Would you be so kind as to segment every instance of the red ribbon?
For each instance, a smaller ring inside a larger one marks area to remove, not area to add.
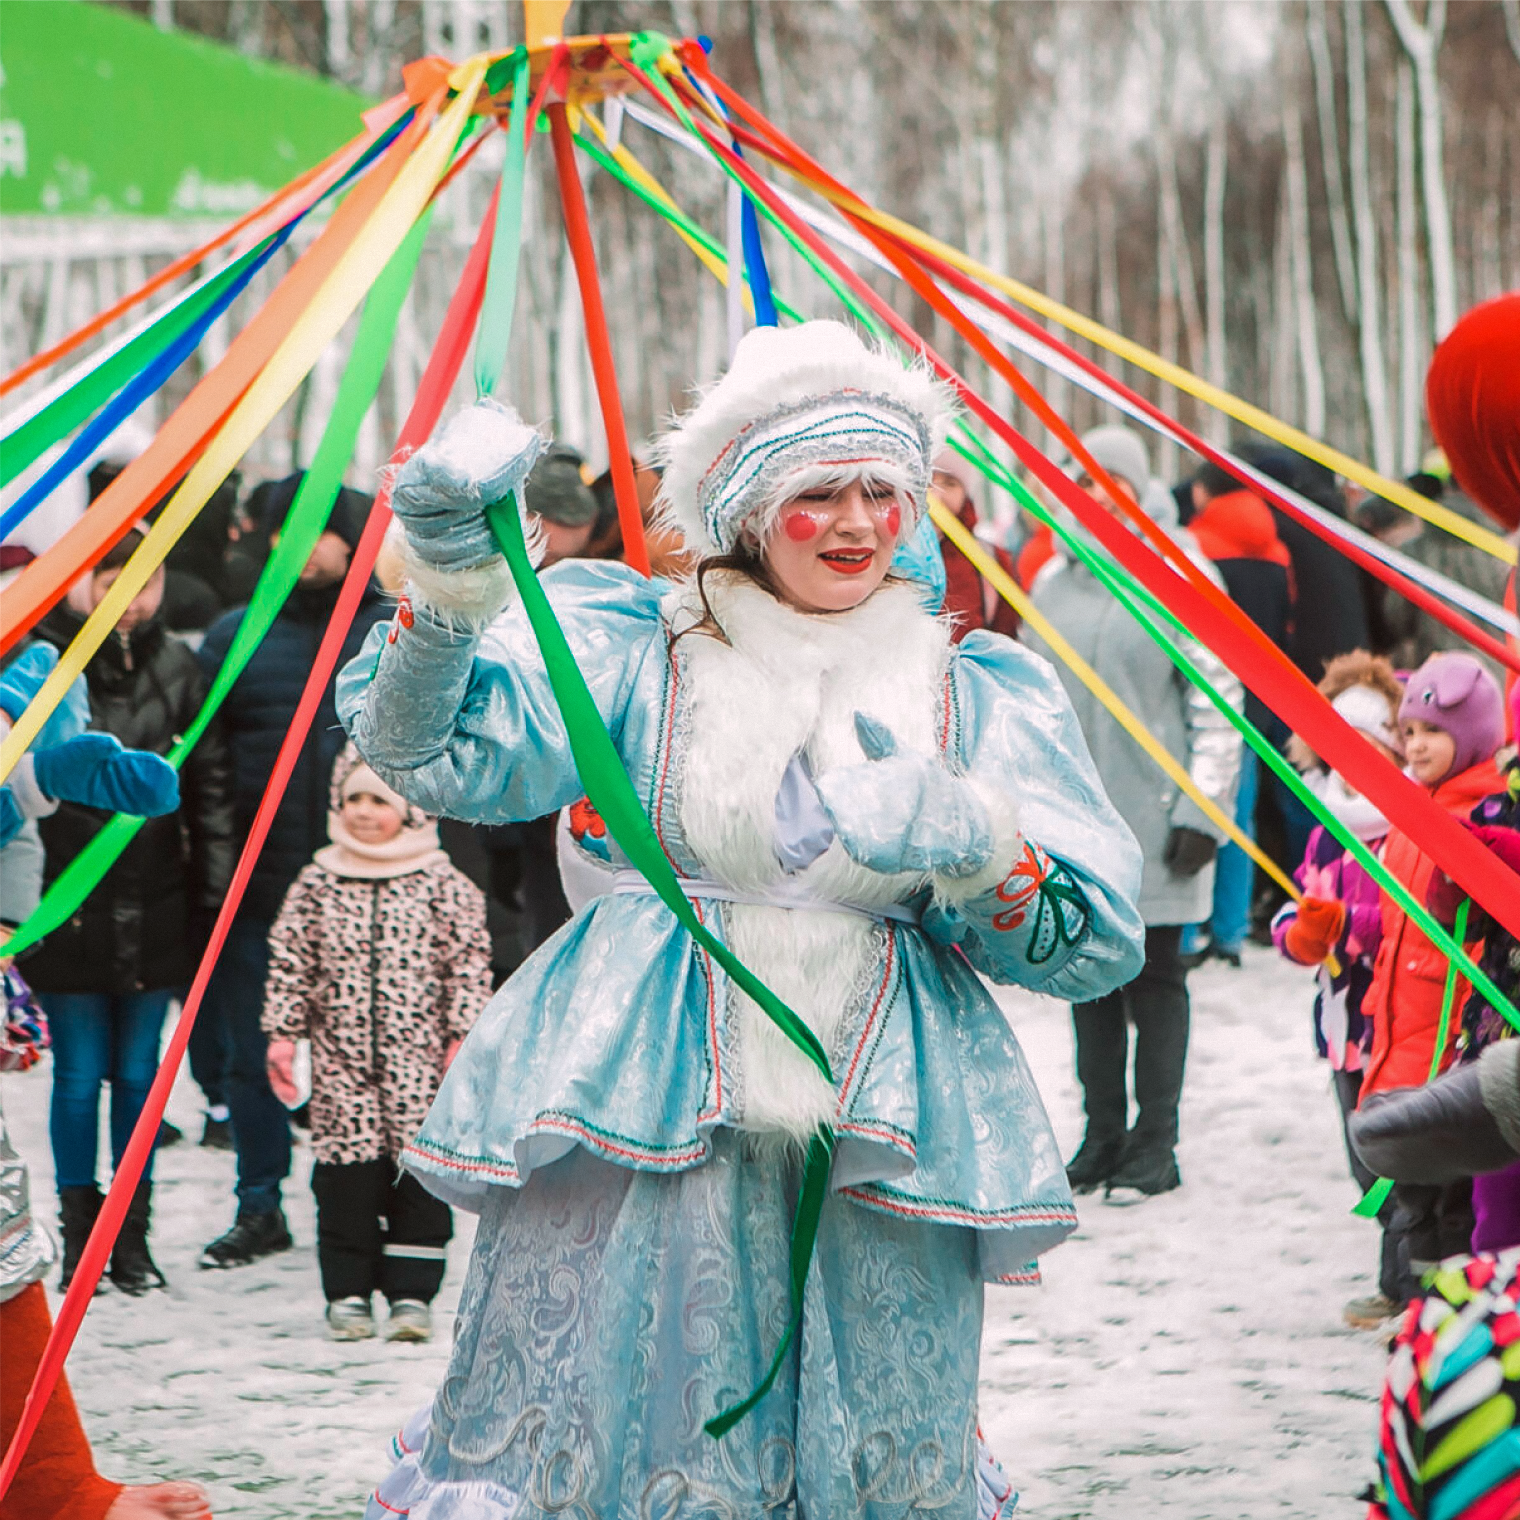
[[[1405,777],[1341,718],[1295,666],[1208,581],[1202,591],[1166,564],[1158,554],[1126,529],[989,405],[905,321],[798,218],[766,182],[697,121],[697,132],[761,202],[864,300],[904,343],[923,355],[1026,466],[1075,516],[1114,558],[1207,645],[1329,764],[1377,807],[1510,932],[1520,935],[1520,881],[1423,790]],[[913,288],[1002,376],[1028,383],[984,334],[949,302],[924,272],[900,254],[894,259]],[[637,65],[623,64],[667,111],[671,106]],[[767,122],[764,129],[802,159],[807,157]],[[763,122],[752,107],[745,114]]]
[[[9,1488],[54,1389],[146,1163],[208,983],[364,593],[390,518],[388,476],[382,476],[382,487],[364,529],[215,924],[161,1064],[59,1311],[0,1471],[0,1499]],[[466,354],[482,300],[495,220],[493,199],[467,261],[390,461],[398,464],[429,436],[443,410]]]

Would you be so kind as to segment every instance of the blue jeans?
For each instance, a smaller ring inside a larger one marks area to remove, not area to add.
[[[260,1024],[268,962],[269,921],[240,917],[234,921],[207,988],[206,1004],[216,1007],[226,1038],[225,1099],[228,1105],[237,1160],[237,1195],[240,1212],[265,1213],[280,1207],[281,1185],[291,1169],[291,1143],[288,1112],[269,1087],[266,1066],[267,1041]]]
[[[1249,927],[1255,865],[1242,849],[1233,844],[1225,844],[1218,853],[1210,927],[1214,944],[1237,951],[1244,941]],[[1235,822],[1249,838],[1255,839],[1254,816],[1258,790],[1260,764],[1254,752],[1247,750],[1243,753],[1234,814]]]
[[[110,1132],[113,1167],[119,1163],[158,1070],[160,1033],[172,993],[163,990],[123,995],[80,993],[39,993],[39,998],[50,1024],[53,1056],[53,1082],[50,1113],[50,1135],[58,1187],[95,1187],[100,1091],[103,1084],[110,1083]],[[143,1178],[151,1180],[151,1151]]]

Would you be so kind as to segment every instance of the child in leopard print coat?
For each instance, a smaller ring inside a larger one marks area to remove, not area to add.
[[[339,1340],[373,1336],[372,1295],[377,1288],[390,1303],[387,1339],[424,1340],[431,1334],[429,1305],[442,1282],[446,1244],[452,1233],[450,1209],[397,1167],[396,1158],[420,1127],[448,1064],[491,992],[484,898],[440,850],[436,826],[382,782],[349,745],[334,768],[328,845],[299,873],[272,928],[263,1021],[271,1085],[287,1103],[297,1099],[292,1069],[296,1040],[311,1041],[312,1187],[317,1199],[319,1260],[331,1334]]]

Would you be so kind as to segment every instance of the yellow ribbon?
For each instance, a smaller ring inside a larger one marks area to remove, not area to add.
[[[0,783],[8,777],[64,695],[198,512],[304,379],[324,349],[334,339],[418,217],[449,160],[488,65],[482,55],[462,66],[461,91],[408,159],[358,235],[190,472],[0,746]]]
[[[821,196],[939,258],[1012,299],[1259,432],[1359,484],[1383,498],[1510,565],[1517,564],[1517,548],[1505,538],[1418,494],[1403,483],[1388,479],[1367,466],[1264,411],[1022,283],[1007,277],[904,221],[783,164],[790,174]]]
[[[1227,837],[1276,882],[1295,902],[1302,900],[1302,893],[1288,875],[1211,799],[1204,794],[1188,773],[1094,669],[1034,605],[1032,601],[966,527],[931,493],[929,501],[930,515],[936,526],[1072,671],[1136,743]],[[1333,975],[1339,972],[1332,956],[1325,962]]]
[[[663,204],[678,214],[683,214],[674,199],[630,151],[620,143],[613,147],[602,123],[589,111],[583,109],[581,114],[612,158],[632,179]],[[726,260],[720,258],[690,235],[675,221],[670,226],[714,276],[726,287],[729,277]],[[743,297],[746,311],[753,317],[753,303],[747,283],[743,287]]]

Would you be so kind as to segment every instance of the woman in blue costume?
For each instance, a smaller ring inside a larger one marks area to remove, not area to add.
[[[888,566],[918,524],[951,409],[943,388],[833,322],[749,333],[724,376],[665,441],[664,509],[702,561],[688,584],[645,579],[621,564],[561,562],[541,581],[661,843],[702,920],[811,1027],[830,1057],[834,1086],[720,969],[612,847],[612,882],[503,986],[466,1041],[404,1163],[434,1193],[480,1214],[449,1371],[432,1405],[411,1420],[369,1514],[428,1520],[823,1518],[978,1515],[977,1377],[984,1282],[1023,1282],[1076,1223],[1059,1153],[1025,1058],[980,977],[1086,1002],[1129,980],[1142,965],[1138,849],[1102,790],[1059,680],[1041,659],[1000,636],[974,631],[959,644]],[[482,513],[525,479],[542,439],[489,401],[459,414],[398,472],[394,496],[410,603],[341,676],[338,708],[361,753],[382,777],[424,810],[484,824],[534,818],[575,802],[582,790],[543,662]],[[807,1138],[827,1122],[837,1145],[796,1336],[772,1392],[720,1440],[702,1426],[758,1385],[790,1321],[789,1242]]]

